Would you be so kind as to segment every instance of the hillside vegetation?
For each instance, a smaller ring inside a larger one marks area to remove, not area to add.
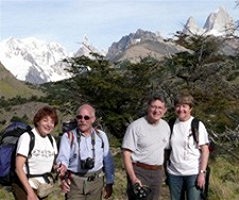
[[[32,86],[28,85],[25,83],[16,79],[10,72],[6,70],[2,64],[0,62],[0,96],[5,98],[7,99],[12,98],[18,96],[25,97],[23,98],[28,98],[32,96],[41,96],[43,95],[42,91],[38,90],[40,89],[35,87],[37,86]]]

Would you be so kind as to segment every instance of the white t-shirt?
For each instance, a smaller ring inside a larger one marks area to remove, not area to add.
[[[139,162],[151,165],[162,165],[164,161],[164,150],[168,145],[170,133],[170,128],[166,121],[162,119],[160,119],[159,123],[155,125],[150,124],[144,116],[131,123],[127,129],[122,144],[122,148],[128,149],[132,151],[132,162]]]
[[[31,175],[38,174],[43,174],[51,171],[53,164],[55,156],[57,153],[57,148],[55,140],[53,137],[53,147],[48,136],[44,137],[40,136],[37,132],[35,128],[31,130],[35,136],[35,144],[30,156],[28,159],[28,163]],[[19,137],[17,149],[16,153],[28,157],[30,139],[30,135],[26,132]],[[42,183],[46,183],[42,177],[34,177],[34,179],[36,179]],[[31,181],[32,177],[29,180],[30,185],[34,188],[36,188],[36,185]],[[24,170],[27,174],[26,165],[24,165]]]
[[[200,158],[201,155],[200,150],[200,146],[209,143],[208,136],[208,134],[204,125],[200,120],[199,125],[199,139],[198,137],[199,142],[198,145],[195,141],[192,134],[191,127],[191,122],[193,118],[192,116],[189,120],[185,121],[180,121],[177,119],[173,127],[173,130],[170,142],[170,145],[172,149],[170,156],[170,163],[167,168],[167,169],[170,174],[177,175],[193,175],[198,174],[199,170]]]

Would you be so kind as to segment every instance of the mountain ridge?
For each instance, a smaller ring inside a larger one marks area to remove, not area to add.
[[[108,52],[104,52],[99,50],[92,45],[87,37],[84,37],[80,47],[76,52],[71,54],[66,52],[66,51],[60,44],[53,42],[48,43],[32,37],[23,39],[11,38],[0,42],[0,46],[1,50],[0,55],[0,60],[6,69],[10,71],[17,79],[35,84],[41,84],[47,82],[53,82],[65,79],[70,78],[71,74],[65,70],[69,66],[64,62],[62,62],[63,59],[67,59],[72,56],[80,56],[84,55],[92,59],[92,52],[105,56],[109,60],[113,62],[119,62],[126,59],[137,63],[141,58],[149,56],[155,57],[157,59],[161,59],[175,53],[186,50],[187,49],[173,43],[173,39],[167,40],[163,38],[155,33],[145,30],[139,29],[134,33],[130,33],[122,37],[119,41],[115,42],[108,48]],[[230,32],[225,32],[225,27],[232,27],[232,21],[230,16],[223,8],[219,8],[216,12],[210,14],[207,19],[203,28],[198,27],[193,17],[190,17],[184,27],[183,32],[187,34],[213,34],[217,35],[220,33],[228,34]],[[229,49],[227,46],[226,50]]]
[[[7,70],[9,70],[17,79],[35,84],[40,84],[45,82],[56,81],[61,80],[65,78],[69,78],[71,75],[62,69],[68,67],[65,65],[60,65],[62,59],[69,56],[64,49],[60,44],[53,42],[47,43],[41,40],[32,37],[28,38],[21,39],[11,38],[1,41],[0,46],[1,50],[0,55],[0,60]],[[55,69],[55,65],[59,66]]]

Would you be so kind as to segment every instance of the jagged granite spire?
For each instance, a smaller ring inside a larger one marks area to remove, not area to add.
[[[186,35],[195,34],[199,34],[203,33],[203,29],[198,26],[194,18],[191,16],[187,21],[186,25],[184,26],[183,33],[188,34]]]
[[[224,8],[220,7],[217,11],[212,13],[208,16],[203,28],[198,27],[194,19],[191,17],[188,19],[186,24],[184,27],[183,32],[186,34],[196,34],[200,35],[203,34],[208,35],[223,36],[231,34],[235,31],[235,24],[232,18],[227,12]]]
[[[204,30],[205,29],[207,33],[212,34],[217,36],[230,34],[234,32],[235,28],[235,25],[232,18],[227,12],[224,8],[220,7],[216,12],[210,14],[208,17],[204,26]]]
[[[81,41],[81,45],[80,47],[74,55],[76,57],[81,56],[83,55],[88,57],[92,59],[95,57],[92,57],[91,53],[96,53],[100,55],[105,56],[106,53],[102,50],[100,50],[95,47],[90,43],[89,38],[85,35],[82,42]]]

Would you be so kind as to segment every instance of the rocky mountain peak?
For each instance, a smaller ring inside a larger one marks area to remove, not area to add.
[[[208,17],[204,26],[204,28],[207,32],[218,35],[223,35],[232,33],[235,29],[235,25],[232,18],[227,12],[224,8],[220,7],[216,12],[210,14]]]
[[[92,59],[93,59],[92,55],[90,54],[93,53],[99,53],[97,54],[105,56],[106,54],[107,53],[102,50],[99,50],[90,43],[89,38],[85,35],[82,42],[81,41],[81,45],[77,52],[73,55],[76,57],[81,56],[83,55],[88,57]]]
[[[228,13],[223,7],[220,7],[219,9],[212,13],[208,16],[203,28],[199,28],[191,17],[188,19],[183,31],[184,33],[189,34],[197,34],[199,35],[204,34],[209,35],[222,36],[226,35],[231,34],[235,31],[235,24],[232,18]]]
[[[184,30],[182,31],[186,34],[192,34],[201,33],[203,32],[202,28],[199,27],[196,22],[194,18],[191,16],[187,21],[186,25],[184,26]]]
[[[124,51],[132,46],[142,42],[142,41],[149,40],[157,40],[157,36],[158,37],[155,33],[149,31],[141,30],[143,29],[138,29],[135,33],[131,33],[128,35],[124,36],[117,42],[115,42],[109,47],[108,52],[106,56],[106,58],[110,59],[115,58],[121,55]]]

